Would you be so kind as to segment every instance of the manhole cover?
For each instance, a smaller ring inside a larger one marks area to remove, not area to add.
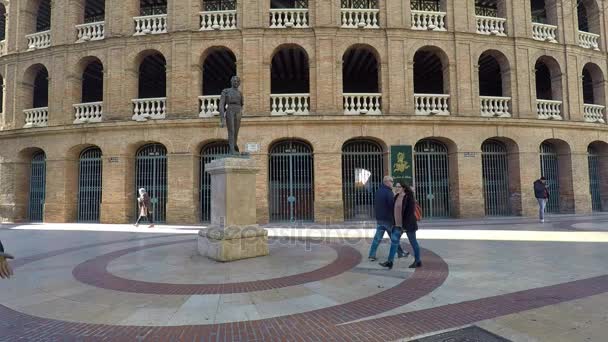
[[[410,342],[511,342],[510,340],[503,338],[478,327],[473,326],[465,328],[418,339]]]

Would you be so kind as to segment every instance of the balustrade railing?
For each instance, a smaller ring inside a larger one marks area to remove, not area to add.
[[[381,109],[381,93],[343,93],[343,100],[344,114],[349,115],[365,114],[370,115],[378,115],[382,114]]]
[[[132,120],[139,121],[145,121],[148,119],[164,119],[166,115],[166,97],[161,98],[132,99],[133,107],[133,113]]]
[[[76,25],[77,35],[77,42],[82,42],[100,40],[104,39],[105,35],[105,21],[100,22],[86,23],[84,24]]]
[[[554,43],[557,43],[557,26],[545,24],[538,23],[532,22],[532,36],[534,40],[542,41],[546,41]]]
[[[154,15],[133,17],[135,24],[135,35],[158,34],[167,33],[167,14],[161,14],[159,15]]]
[[[537,99],[537,113],[539,119],[543,119],[562,120],[561,109],[562,101],[546,100],[541,100]]]
[[[42,107],[38,108],[27,109],[23,111],[25,118],[25,123],[24,128],[37,127],[46,127],[48,124],[48,107]]]
[[[0,55],[4,55],[7,54],[7,47],[6,40],[1,40],[0,43]]]
[[[217,30],[228,30],[237,29],[237,10],[225,10],[223,11],[208,11],[200,12],[200,31]]]
[[[411,28],[414,30],[423,30],[446,31],[446,25],[445,21],[446,13],[444,12],[423,11],[415,10],[411,10]]]
[[[271,104],[271,115],[305,115],[309,114],[310,100],[310,94],[306,93],[295,93],[291,94],[270,94]]]
[[[599,51],[599,41],[600,35],[592,33],[582,31],[578,31],[578,45],[584,48],[594,49]]]
[[[594,122],[605,123],[605,113],[604,115],[605,106],[601,105],[589,104],[584,104],[584,121],[589,122]]]
[[[204,96],[199,96],[199,107],[200,105],[199,117],[211,117],[219,115],[219,103],[221,95],[206,95]]]
[[[103,102],[92,102],[88,103],[75,104],[73,105],[75,112],[75,117],[74,124],[86,123],[95,122],[101,122],[103,114]]]
[[[480,96],[480,102],[481,116],[486,117],[511,117],[510,108],[511,97],[500,97]]]
[[[477,26],[477,34],[493,35],[502,36],[506,36],[506,18],[491,17],[481,16],[476,16]]]
[[[282,8],[280,9],[270,9],[270,28],[304,28],[308,27],[309,20],[307,8]]]
[[[50,47],[51,43],[51,30],[46,30],[48,31],[39,32],[32,34],[26,35],[28,50],[32,50],[46,48]]]
[[[450,95],[446,94],[414,94],[415,106],[415,115],[450,115],[449,106]]]
[[[347,28],[379,28],[379,9],[364,9],[346,8],[342,8],[341,13],[342,27]]]

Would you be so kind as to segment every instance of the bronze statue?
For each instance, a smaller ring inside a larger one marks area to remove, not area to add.
[[[243,98],[242,94],[238,89],[240,84],[240,80],[238,76],[233,76],[231,79],[231,88],[222,89],[219,106],[220,120],[220,127],[224,127],[227,122],[228,138],[230,150],[230,154],[238,154],[239,150],[237,142],[238,135],[242,114]]]

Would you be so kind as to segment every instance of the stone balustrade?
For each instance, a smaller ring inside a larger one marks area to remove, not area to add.
[[[342,28],[379,28],[379,9],[364,9],[346,8],[342,8],[341,11]]]
[[[593,49],[599,51],[599,41],[600,35],[592,33],[582,31],[578,31],[578,45],[584,48]]]
[[[49,115],[48,111],[48,107],[40,107],[38,108],[27,109],[23,111],[25,118],[25,123],[24,128],[37,127],[46,127],[48,124],[48,119]]]
[[[39,32],[32,34],[26,35],[28,50],[32,50],[46,48],[50,47],[51,43],[51,30],[46,30],[48,31]]]
[[[167,14],[162,14],[158,15],[154,15],[133,17],[135,24],[135,35],[158,34],[167,33]]]
[[[205,11],[199,13],[200,17],[200,31],[219,30],[230,30],[237,29],[237,10],[225,10],[223,11]]]
[[[537,99],[537,113],[539,119],[562,120],[561,109],[562,101],[547,100],[543,100]]]
[[[557,26],[545,24],[537,23],[532,22],[532,36],[534,40],[542,41],[546,41],[554,43],[557,43]]]
[[[450,95],[444,94],[414,94],[415,106],[415,115],[450,115],[449,106]]]
[[[476,16],[476,24],[477,22],[476,31],[479,34],[489,35],[506,36],[506,19],[504,18],[493,17],[481,16]]]
[[[445,21],[446,13],[442,12],[425,11],[411,10],[411,29],[416,30],[427,30],[442,31],[446,31],[446,25]]]
[[[382,114],[381,107],[381,93],[343,93],[343,99],[344,115],[351,115],[364,114],[371,115],[378,115]]]
[[[584,121],[588,122],[601,123],[605,123],[605,113],[604,115],[605,106],[601,105],[589,104],[585,104],[583,105],[584,111]]]
[[[100,22],[86,23],[87,24],[76,25],[77,37],[77,42],[83,42],[90,41],[101,40],[105,38],[105,21]]]
[[[1,40],[0,43],[0,55],[4,55],[7,54],[7,47],[6,40]]]
[[[309,24],[308,9],[306,8],[282,8],[280,9],[270,9],[270,28],[304,28],[309,27],[308,22]]]
[[[486,117],[511,117],[510,106],[511,99],[512,98],[508,97],[481,96],[480,97],[480,102],[481,116]]]
[[[73,105],[75,112],[75,119],[73,123],[76,124],[84,123],[101,122],[103,114],[103,102],[95,102],[76,104]]]
[[[271,104],[271,115],[305,115],[309,114],[310,102],[310,94],[306,93],[295,93],[291,94],[270,94]]]
[[[133,113],[132,120],[139,121],[147,121],[147,119],[164,119],[166,115],[166,97],[160,98],[132,99],[133,107]]]
[[[199,96],[199,107],[200,105],[199,117],[211,117],[219,115],[219,104],[221,95],[206,95],[204,96]]]

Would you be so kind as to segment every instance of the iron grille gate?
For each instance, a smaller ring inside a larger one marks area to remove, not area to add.
[[[550,194],[546,207],[546,211],[549,213],[559,213],[559,169],[558,156],[555,151],[554,146],[548,143],[543,143],[540,147],[540,159],[541,173],[546,179],[546,185]]]
[[[431,218],[446,217],[450,216],[449,203],[450,192],[449,185],[448,153],[446,146],[437,141],[429,140],[418,142],[415,147],[415,174],[416,198],[423,210],[424,217]]]
[[[509,195],[508,170],[508,164],[507,151],[505,145],[500,142],[491,140],[486,142],[482,146],[482,164],[483,182],[485,205],[485,214],[489,216],[506,216],[510,215]]]
[[[269,200],[270,220],[274,222],[288,221],[292,222],[301,221],[314,221],[313,157],[311,148],[308,144],[297,141],[284,141],[274,145],[271,149],[269,155]]]
[[[223,141],[221,142],[212,143],[205,146],[201,149],[200,160],[200,185],[199,194],[201,214],[201,222],[210,222],[211,218],[211,177],[205,170],[205,164],[228,154],[229,152],[229,146],[227,141]]]
[[[160,144],[151,144],[143,147],[137,152],[136,159],[136,193],[138,188],[145,188],[149,195],[152,203],[152,214],[155,222],[164,222],[166,218],[167,184],[167,173],[166,148]],[[136,204],[136,217],[139,215]]]
[[[342,149],[342,177],[344,212],[345,220],[362,220],[375,218],[374,207],[374,196],[376,191],[382,182],[383,177],[384,157],[381,146],[374,142],[363,140],[347,142]]]
[[[590,191],[592,202],[592,211],[602,211],[601,194],[600,164],[599,155],[592,147],[588,147],[588,163],[589,169]]]
[[[44,152],[38,152],[32,157],[31,166],[29,197],[28,212],[28,219],[32,222],[42,222],[44,217],[45,192],[46,178],[46,157]]]
[[[102,154],[100,148],[88,148],[81,153],[79,161],[79,178],[78,201],[78,222],[99,222],[101,197],[102,191]]]

